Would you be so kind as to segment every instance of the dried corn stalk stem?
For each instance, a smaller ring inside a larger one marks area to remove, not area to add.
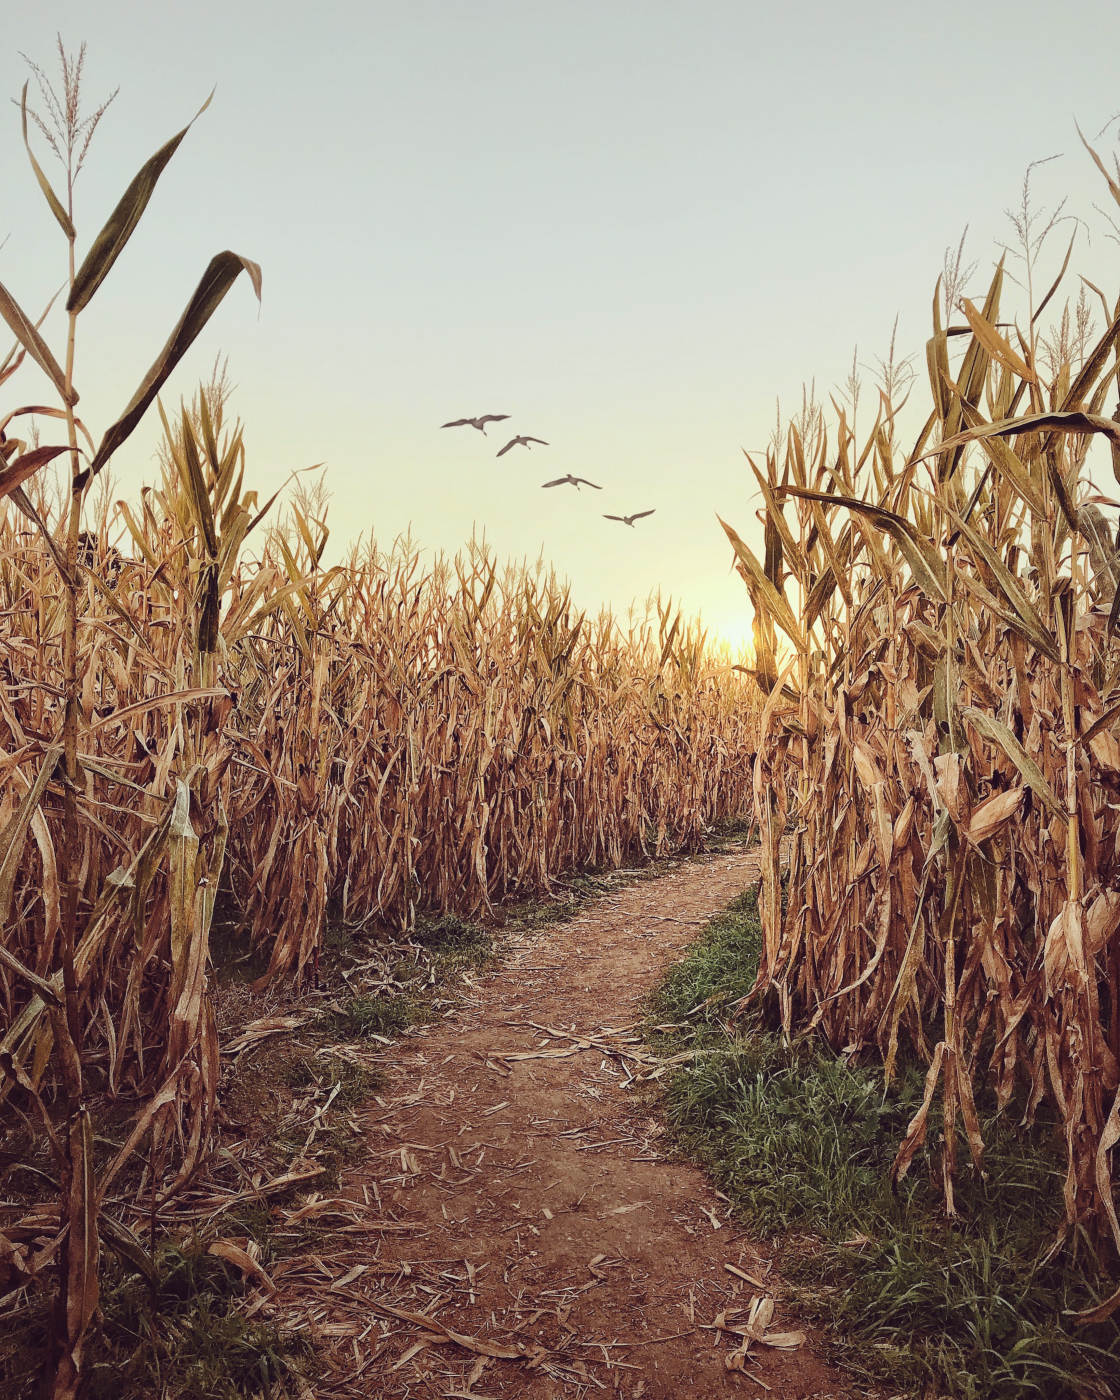
[[[1053,359],[1044,377],[1033,329],[1013,347],[997,324],[1004,282],[1000,265],[982,309],[963,301],[966,326],[943,327],[937,308],[927,355],[933,408],[915,447],[906,455],[895,447],[895,405],[884,392],[877,422],[859,444],[841,407],[833,430],[808,442],[794,426],[754,469],[763,498],[765,553],[760,558],[726,525],[756,613],[756,672],[765,695],[754,791],[766,857],[761,896],[765,948],[754,995],[773,995],[787,1031],[818,1027],[834,1045],[881,1056],[889,1079],[902,1052],[928,1065],[925,1100],[900,1147],[893,1171],[903,1176],[924,1139],[936,1097],[943,1111],[942,1170],[950,1213],[958,1124],[977,1167],[984,1154],[975,1097],[989,1089],[1002,1107],[1019,1091],[1029,1120],[1045,1102],[1062,1126],[1067,1155],[1066,1226],[1090,1222],[1119,1246],[1111,1155],[1120,1133],[1120,647],[1114,634],[1120,558],[1086,464],[1093,436],[1107,438],[1120,481],[1120,424],[1103,412],[1119,390],[1120,303],[1105,306],[1106,330],[1084,353]],[[788,893],[782,893],[782,842],[790,834]],[[954,334],[966,342],[958,364],[949,359]]]

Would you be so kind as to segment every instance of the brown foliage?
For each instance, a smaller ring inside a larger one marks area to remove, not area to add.
[[[861,445],[838,404],[835,431],[808,444],[795,425],[755,471],[764,497],[765,558],[757,558],[728,526],[756,612],[757,673],[766,695],[754,784],[766,855],[761,904],[765,946],[755,994],[774,995],[786,1029],[819,1027],[834,1046],[881,1055],[889,1079],[902,1048],[928,1065],[926,1099],[900,1146],[894,1171],[904,1175],[922,1142],[940,1089],[946,1205],[952,1214],[958,1124],[978,1171],[984,1158],[975,1096],[989,1090],[1002,1108],[1018,1093],[1028,1120],[1045,1104],[1061,1125],[1067,1153],[1066,1228],[1089,1223],[1120,1246],[1111,1155],[1120,1133],[1120,655],[1114,631],[1120,557],[1085,464],[1093,434],[1120,443],[1120,425],[1102,411],[1119,387],[1120,304],[1105,307],[1107,328],[1095,345],[1072,348],[1043,375],[1034,318],[1013,347],[996,325],[1003,283],[1001,263],[982,309],[962,299],[967,325],[943,328],[938,310],[926,353],[934,408],[912,452],[897,450],[896,402],[884,391],[876,422]],[[788,897],[782,897],[780,843],[791,832]],[[950,367],[950,336],[967,337],[960,364]]]
[[[222,424],[221,397],[204,393],[169,431],[162,484],[144,490],[138,508],[107,509],[83,538],[79,668],[82,678],[81,882],[76,970],[88,1065],[113,1095],[168,1087],[157,1115],[157,1153],[177,1160],[181,1180],[200,1159],[217,1090],[217,1045],[206,989],[211,917],[222,884],[270,962],[266,976],[303,972],[318,953],[328,909],[350,923],[389,918],[407,927],[419,908],[477,914],[505,896],[546,892],[559,872],[699,846],[708,823],[742,815],[749,806],[753,687],[708,653],[702,634],[665,610],[624,636],[608,616],[589,621],[552,576],[516,568],[502,574],[481,547],[425,568],[410,547],[355,549],[342,567],[320,565],[327,529],[306,497],[249,561],[242,546],[261,515],[254,493],[244,491],[241,429]],[[0,894],[7,902],[2,949],[50,985],[59,927],[58,851],[63,795],[58,765],[61,584],[48,551],[11,510],[0,517]],[[4,1062],[48,1090],[50,1028],[41,995],[0,967]],[[109,543],[114,518],[127,529],[118,547]]]

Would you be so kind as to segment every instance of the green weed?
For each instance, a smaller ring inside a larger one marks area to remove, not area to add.
[[[412,939],[424,947],[441,952],[469,951],[477,955],[488,956],[492,949],[491,935],[479,925],[453,914],[419,918]]]
[[[237,1315],[235,1301],[244,1292],[240,1274],[224,1261],[207,1253],[203,1241],[160,1247],[155,1260],[160,1282],[154,1295],[147,1283],[134,1276],[111,1281],[103,1300],[104,1319],[90,1369],[89,1400],[119,1400],[124,1395],[167,1397],[176,1400],[236,1400],[253,1395],[276,1397],[294,1394],[299,1360],[311,1354],[307,1341]]]
[[[354,1108],[364,1103],[383,1082],[381,1075],[374,1069],[334,1055],[308,1055],[291,1058],[283,1067],[281,1075],[287,1086],[298,1092],[314,1089],[326,1095],[337,1086],[338,1090],[331,1105],[338,1109]]]
[[[370,994],[358,995],[346,1003],[341,1012],[332,1017],[332,1028],[344,1039],[354,1040],[377,1035],[395,1037],[423,1019],[422,1009],[416,999],[407,995]]]
[[[230,1264],[208,1253],[203,1240],[161,1244],[155,1256],[156,1288],[111,1260],[104,1268],[100,1316],[88,1335],[87,1400],[245,1400],[245,1396],[273,1400],[299,1395],[303,1364],[312,1356],[306,1339],[240,1316],[236,1306],[245,1289],[240,1274]],[[45,1346],[49,1328],[49,1302],[42,1295],[19,1317],[17,1326],[0,1347],[0,1396],[5,1400],[26,1400],[37,1393],[34,1367]]]

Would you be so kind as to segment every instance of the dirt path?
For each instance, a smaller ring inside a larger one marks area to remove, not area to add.
[[[659,1149],[660,1129],[625,1084],[650,1068],[633,1030],[642,998],[705,922],[756,878],[755,857],[739,853],[692,862],[660,878],[630,885],[569,922],[524,935],[453,1019],[393,1049],[394,1096],[380,1096],[361,1119],[369,1156],[348,1175],[346,1195],[377,1207],[344,1250],[303,1256],[278,1276],[273,1308],[301,1319],[328,1348],[329,1365],[316,1397],[521,1397],[544,1400],[600,1394],[650,1400],[736,1396],[847,1397],[862,1393],[821,1362],[812,1334],[795,1350],[757,1346],[735,1361],[741,1337],[711,1326],[721,1312],[729,1326],[745,1325],[752,1298],[776,1291],[770,1253],[728,1221],[726,1205],[696,1169],[668,1160]],[[771,1331],[795,1330],[799,1324],[779,1302]]]

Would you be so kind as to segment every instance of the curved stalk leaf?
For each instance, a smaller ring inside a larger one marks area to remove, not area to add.
[[[1038,322],[1044,310],[1057,291],[1068,268],[1077,234],[1077,227],[1071,237],[1062,266],[1047,292],[1037,306],[1031,319],[1032,325]]]
[[[40,405],[27,405],[11,411],[0,421],[0,438],[12,420],[22,416],[49,416],[63,421],[67,421],[67,415],[64,410]],[[91,454],[95,449],[95,445],[87,429],[81,419],[74,416],[74,423],[76,428],[84,437],[89,446]]]
[[[805,652],[809,646],[788,602],[781,591],[767,576],[763,567],[731,526],[717,516],[734,550],[741,567],[749,577],[772,617],[787,635],[800,652]]]
[[[2,384],[18,370],[26,355],[26,348],[18,340],[0,363],[0,384]],[[37,330],[43,323],[61,292],[65,288],[60,288],[51,298],[35,326]]]
[[[1056,662],[1061,661],[1061,652],[1055,638],[1047,628],[1045,621],[1022,588],[1020,581],[1007,566],[998,553],[983,536],[954,512],[946,507],[947,513],[976,555],[982,559],[991,572],[994,583],[1011,609],[1011,614],[1004,614],[1006,620],[1040,652]]]
[[[212,259],[180,320],[122,415],[106,432],[81,485],[105,466],[113,454],[131,434],[175,367],[202,330],[240,273],[246,271],[259,301],[261,296],[261,270],[258,264],[227,250]]]
[[[944,560],[933,542],[923,538],[911,523],[900,515],[881,506],[852,497],[789,486],[782,489],[792,495],[826,504],[840,506],[868,517],[875,524],[892,536],[909,566],[914,580],[926,594],[941,602],[945,601]]]
[[[966,317],[975,335],[988,354],[998,362],[1008,368],[1021,379],[1038,384],[1037,376],[1010,344],[978,310],[968,298],[962,296],[961,303]]]
[[[30,784],[16,811],[0,833],[0,927],[8,923],[16,878],[28,832],[45,790],[62,756],[62,746],[52,746],[46,753],[35,780]],[[0,943],[0,961],[9,971],[22,978],[35,988],[49,1005],[58,1006],[60,1001],[54,988],[31,969],[27,967]]]
[[[1049,782],[1039,766],[1005,724],[994,716],[975,707],[962,707],[961,714],[982,736],[997,744],[1016,767],[1025,783],[1056,817],[1066,820],[1067,813],[1056,797]]]
[[[79,396],[73,389],[67,390],[65,374],[36,328],[4,286],[0,282],[0,313],[25,349],[51,379],[64,401],[73,405],[77,403]]]
[[[1109,355],[1120,338],[1120,315],[1116,315],[1106,331],[1085,361],[1072,383],[1061,405],[1062,411],[1070,411],[1079,408],[1104,369]]]
[[[0,473],[0,499],[8,495],[55,457],[70,450],[66,445],[34,448],[17,458]]]
[[[1073,433],[1101,433],[1115,445],[1120,447],[1120,422],[1100,415],[1077,411],[1031,414],[1020,418],[1000,420],[964,431],[944,440],[939,446],[923,454],[921,460],[972,441],[980,441],[987,438],[1012,436],[1023,433],[1048,429]]]
[[[213,90],[192,120],[149,159],[133,179],[87,253],[75,277],[67,303],[67,312],[78,313],[88,304],[129,240],[150,200],[159,177],[194,122],[208,107],[213,97]]]
[[[1105,179],[1116,202],[1120,205],[1120,185],[1113,177],[1096,151],[1088,142],[1081,131],[1080,127],[1075,121],[1075,126],[1082,142],[1098,169]]]
[[[124,1223],[106,1214],[102,1214],[99,1221],[103,1243],[125,1262],[142,1275],[151,1288],[157,1288],[159,1284],[159,1274],[151,1257],[133,1231]]]
[[[37,180],[52,212],[68,240],[73,241],[76,235],[73,224],[67,212],[52,187],[45,173],[39,164],[31,148],[29,137],[27,107],[27,95],[29,83],[25,81],[20,100],[23,138],[28,157]]]

